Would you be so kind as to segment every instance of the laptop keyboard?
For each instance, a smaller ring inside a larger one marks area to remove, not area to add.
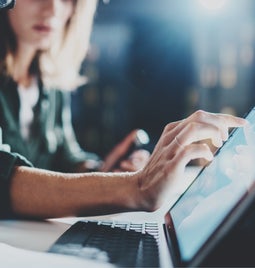
[[[72,225],[54,244],[50,249],[49,252],[71,255],[92,259],[113,264],[124,267],[159,267],[159,255],[158,246],[159,236],[157,223],[134,223],[126,222],[104,221],[79,221]]]

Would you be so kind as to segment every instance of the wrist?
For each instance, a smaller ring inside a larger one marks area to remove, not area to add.
[[[140,171],[134,172],[132,174],[132,185],[133,183],[132,193],[128,196],[130,196],[133,202],[134,210],[137,211],[150,211],[150,208],[146,197],[146,193],[143,189],[141,183],[143,175],[143,174],[142,170],[138,170]]]
[[[136,210],[139,211],[153,212],[159,208],[161,204],[161,199],[159,194],[157,190],[153,185],[153,181],[147,182],[149,181],[144,179],[148,176],[144,173],[144,169],[142,169],[134,173],[134,177],[133,178],[136,189],[135,200],[136,200],[135,205],[136,203]]]

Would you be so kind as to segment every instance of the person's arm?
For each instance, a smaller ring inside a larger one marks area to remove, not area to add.
[[[214,114],[198,111],[186,119],[178,122],[172,123],[166,126],[146,166],[138,172],[130,173],[103,173],[69,174],[56,173],[47,171],[23,167],[17,167],[13,174],[10,185],[10,193],[12,208],[15,214],[42,218],[53,217],[59,217],[73,215],[95,215],[126,211],[135,211],[139,210],[148,211],[153,211],[160,207],[165,195],[168,191],[169,187],[173,187],[174,181],[182,177],[186,166],[192,159],[202,158],[211,161],[213,156],[208,145],[195,142],[207,139],[211,139],[213,144],[217,147],[221,146],[223,141],[228,138],[228,127],[242,126],[247,123],[244,119],[238,118],[228,115]]]
[[[79,215],[96,215],[141,209],[139,205],[139,190],[137,183],[139,174],[119,173],[83,173],[75,174],[59,173],[24,167],[16,167],[13,176],[11,184],[11,192],[12,208],[15,214],[30,216],[35,216],[40,218],[57,217]]]

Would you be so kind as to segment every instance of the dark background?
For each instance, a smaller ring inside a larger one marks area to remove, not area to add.
[[[83,64],[81,72],[87,75],[89,82],[75,91],[72,98],[73,123],[78,140],[84,149],[95,152],[103,156],[133,128],[143,128],[148,132],[151,138],[149,149],[152,149],[166,123],[181,119],[198,109],[202,109],[213,112],[224,112],[241,116],[252,106],[255,105],[254,79],[255,5],[254,0],[228,0],[220,9],[210,9],[203,6],[202,0],[111,0],[107,3],[100,0],[95,19],[89,54]],[[217,0],[206,0],[210,2]]]

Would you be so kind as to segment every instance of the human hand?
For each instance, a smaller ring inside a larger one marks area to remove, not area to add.
[[[119,166],[112,170],[115,172],[126,172],[124,171],[132,172],[136,171],[144,167],[147,163],[149,159],[150,155],[149,151],[142,149],[138,149],[140,150],[135,150],[128,158],[121,161],[120,160]]]
[[[141,137],[146,134],[143,130],[136,129],[127,135],[120,143],[116,145],[113,149],[107,156],[100,170],[104,172],[112,171],[116,172],[125,171],[136,171],[139,169],[143,168],[148,161],[150,154],[148,151],[141,149],[136,149],[130,154],[131,149],[133,150],[134,145],[137,141],[138,135],[141,139],[145,139],[138,142],[148,143],[149,139],[148,137]]]
[[[141,170],[137,172],[137,181],[139,188],[139,192],[141,208],[142,210],[153,211],[161,205],[169,188],[178,179],[182,178],[184,175],[186,165],[192,160],[202,158],[210,162],[213,158],[213,154],[209,147],[206,143],[202,143],[201,141],[209,139],[216,148],[222,146],[223,142],[228,139],[228,134],[229,128],[243,126],[248,122],[244,119],[229,115],[209,113],[200,110],[183,120],[168,124],[165,128],[146,166]]]

